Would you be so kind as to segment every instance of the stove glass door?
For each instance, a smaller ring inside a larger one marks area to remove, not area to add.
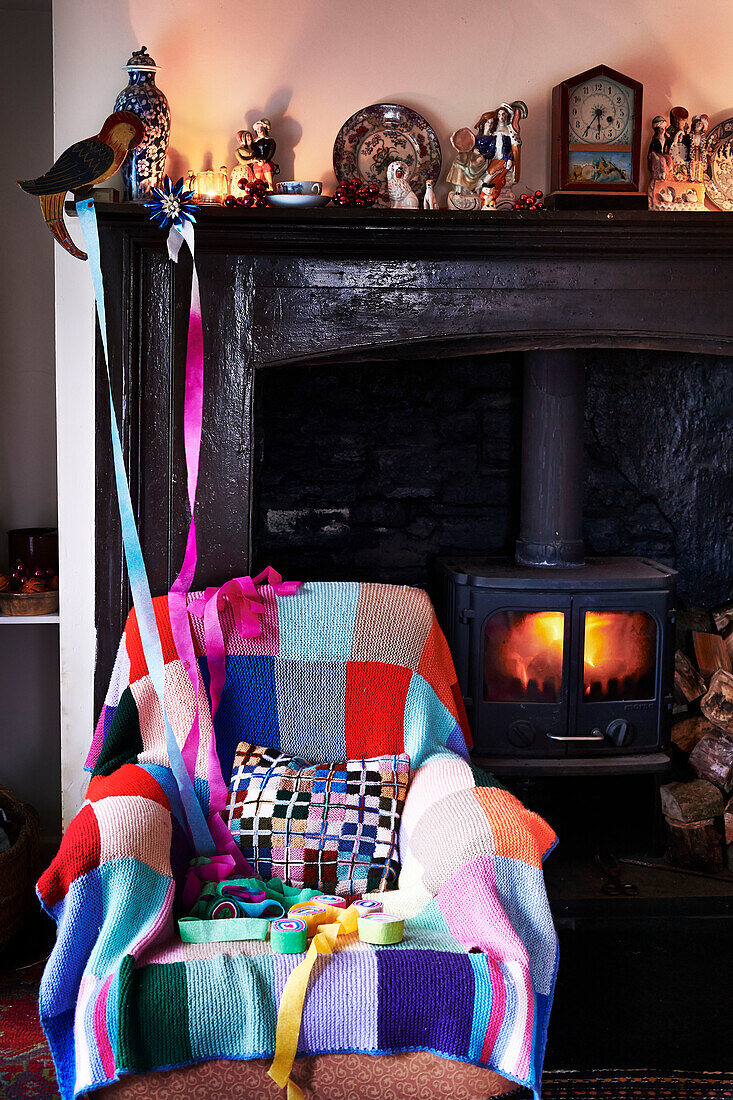
[[[645,611],[630,611],[606,609],[585,610],[584,620],[583,697],[586,701],[645,701],[655,699],[656,675],[657,629],[654,618]]]
[[[483,698],[485,702],[559,703],[562,695],[564,653],[565,613],[559,610],[530,611],[511,609],[503,609],[496,612],[486,620],[484,635],[484,657]]]

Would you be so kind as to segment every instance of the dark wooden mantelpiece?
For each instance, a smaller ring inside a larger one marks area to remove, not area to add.
[[[462,214],[325,209],[298,214],[269,209],[244,211],[216,208],[201,211],[195,237],[204,316],[207,387],[198,516],[201,582],[209,583],[250,570],[255,439],[254,387],[256,369],[283,364],[452,355],[547,347],[632,346],[729,354],[733,348],[733,217],[726,214],[590,213]],[[98,208],[106,288],[112,374],[143,545],[154,592],[167,590],[182,556],[187,521],[181,425],[190,266],[168,262],[163,232],[152,225],[137,206],[111,205]],[[98,656],[97,702],[104,689],[128,605],[109,452],[103,366],[98,347],[96,544]]]

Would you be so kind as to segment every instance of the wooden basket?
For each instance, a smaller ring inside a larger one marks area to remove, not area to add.
[[[34,885],[39,873],[39,823],[38,814],[34,807],[21,801],[8,789],[0,786],[0,804],[8,819],[7,829],[11,847],[0,854],[0,950],[5,947],[19,930],[34,905]]]
[[[55,614],[58,610],[59,602],[59,594],[56,590],[37,593],[20,593],[4,592],[0,593],[0,612],[5,615],[12,616],[35,616]]]

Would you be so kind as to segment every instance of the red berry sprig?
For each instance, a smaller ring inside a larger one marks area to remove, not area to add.
[[[227,196],[224,201],[224,205],[230,207],[237,206],[250,207],[267,205],[269,191],[266,182],[260,179],[252,181],[241,179],[238,185],[242,193],[238,196]]]
[[[515,205],[515,209],[520,210],[540,210],[544,209],[543,194],[542,190],[536,190],[533,194],[523,193],[519,196]]]
[[[332,197],[332,202],[338,206],[361,207],[370,207],[375,204],[379,196],[379,187],[375,184],[365,184],[358,177],[351,180],[343,181],[339,183]]]

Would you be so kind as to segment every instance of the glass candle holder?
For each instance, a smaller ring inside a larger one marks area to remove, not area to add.
[[[196,178],[196,199],[199,204],[222,204],[229,191],[228,171],[226,166],[222,166],[219,170],[210,169],[199,172]]]

